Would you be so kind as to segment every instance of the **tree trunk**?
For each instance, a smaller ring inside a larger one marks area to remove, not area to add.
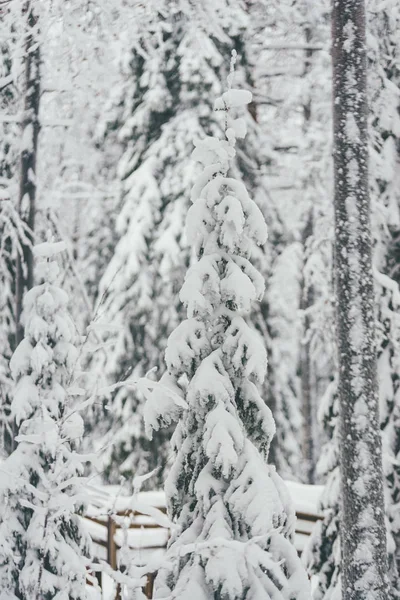
[[[310,484],[315,483],[315,459],[314,428],[315,410],[313,404],[313,368],[311,356],[311,341],[309,340],[301,345],[300,360],[301,394],[302,402],[303,426],[302,445],[306,482]],[[300,306],[303,312],[311,307],[314,302],[314,295],[312,287],[303,279],[302,292]],[[308,240],[313,234],[313,213],[314,207],[312,203],[308,210],[307,219],[305,223],[302,236],[303,240],[303,248],[306,249]],[[310,125],[311,113],[311,99],[309,93],[303,104],[303,132],[306,137]],[[303,76],[306,78],[311,68],[312,50],[308,49],[305,52]],[[312,33],[311,29],[308,25],[305,29],[305,45],[308,46],[312,39]],[[306,337],[311,325],[309,316],[304,316],[304,330]],[[306,185],[311,184],[307,180]]]
[[[335,275],[339,369],[339,396],[340,458],[342,497],[341,543],[343,600],[386,600],[389,596],[388,583],[382,471],[381,442],[378,413],[378,393],[376,351],[374,328],[374,296],[371,255],[370,209],[368,187],[368,164],[365,11],[364,0],[334,0],[332,17],[333,63],[334,161],[335,191]]]
[[[311,340],[309,339],[301,345],[300,360],[301,390],[302,403],[303,425],[302,448],[304,461],[306,482],[312,485],[315,481],[315,430],[314,426],[315,412],[313,391],[315,387],[311,354]],[[313,305],[314,301],[313,287],[306,283],[303,277],[303,286],[300,306],[303,312]],[[310,207],[308,219],[303,231],[303,247],[306,248],[306,243],[313,233],[313,212],[312,207]],[[307,314],[304,318],[304,330],[306,337],[311,327],[310,317]]]
[[[24,111],[22,123],[20,169],[20,180],[18,209],[21,217],[26,226],[26,241],[21,240],[21,250],[18,254],[17,265],[16,292],[16,346],[22,340],[24,334],[21,319],[22,306],[24,293],[33,286],[33,259],[32,248],[35,218],[36,174],[36,162],[39,128],[40,80],[40,51],[37,33],[37,17],[34,13],[34,3],[29,0],[24,4],[23,16],[26,20],[25,43],[25,69],[24,73],[25,83]]]

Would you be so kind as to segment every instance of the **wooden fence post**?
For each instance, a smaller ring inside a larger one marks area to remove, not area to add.
[[[115,541],[115,535],[117,527],[115,520],[109,514],[107,524],[107,559],[109,564],[113,570],[117,570],[117,547]],[[121,600],[121,587],[119,583],[117,586],[115,600]]]
[[[146,585],[144,589],[144,593],[147,599],[151,600],[153,597],[153,591],[155,575],[154,573],[149,573],[147,576],[147,581]]]
[[[117,565],[116,546],[114,537],[116,530],[116,524],[111,515],[110,517],[109,515],[107,525],[107,560],[113,570],[116,570]]]

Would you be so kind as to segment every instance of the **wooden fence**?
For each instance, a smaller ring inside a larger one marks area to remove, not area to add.
[[[97,528],[97,532],[91,532],[94,545],[101,548],[105,549],[105,557],[112,570],[117,570],[117,553],[120,546],[118,539],[118,530],[120,527],[116,521],[111,516],[107,517],[95,517],[92,516],[84,518],[89,522],[95,524]],[[157,530],[161,533],[159,543],[146,545],[143,548],[148,552],[154,551],[166,548],[167,541],[169,536],[169,530],[161,526],[154,521],[152,522],[149,516],[137,511],[129,511],[125,510],[115,513],[119,516],[129,516],[131,521],[129,529],[145,531],[148,530]],[[295,547],[300,555],[317,521],[321,519],[321,516],[315,512],[307,512],[299,509],[296,513]],[[147,582],[143,590],[148,599],[153,598],[153,590],[154,574],[147,575]],[[116,593],[115,600],[120,600],[121,596],[120,588],[118,585]],[[166,514],[165,506],[157,506],[156,508]],[[102,588],[101,574],[97,574],[98,582]],[[94,558],[100,559],[101,555]]]
[[[169,529],[158,524],[147,515],[138,511],[126,510],[122,510],[114,513],[106,517],[100,516],[85,516],[86,521],[97,526],[94,532],[92,528],[91,535],[95,550],[94,562],[98,562],[103,558],[97,551],[102,547],[105,551],[105,557],[112,570],[117,570],[118,563],[117,556],[118,551],[121,546],[117,538],[118,530],[122,529],[115,517],[127,517],[131,520],[127,530],[138,530],[141,532],[151,530],[156,530],[161,533],[159,542],[155,544],[149,543],[145,544],[144,548],[147,553],[158,550],[165,549],[169,536]],[[147,575],[147,582],[143,590],[147,598],[152,599],[153,589],[154,574],[151,573]],[[96,573],[96,578],[102,590],[102,573],[100,571]],[[151,506],[166,515],[166,506]],[[116,592],[115,600],[120,600],[121,596],[120,586],[118,584]]]

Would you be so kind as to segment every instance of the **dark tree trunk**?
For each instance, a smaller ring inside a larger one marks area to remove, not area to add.
[[[335,192],[335,275],[339,369],[339,396],[340,458],[342,497],[341,543],[343,600],[386,600],[389,596],[387,572],[386,537],[384,518],[381,443],[378,413],[378,393],[376,351],[374,328],[374,296],[371,257],[370,209],[368,187],[368,154],[367,119],[365,17],[364,0],[334,0],[332,19],[333,59],[334,157]]]
[[[37,17],[34,13],[34,2],[28,1],[24,4],[23,16],[26,20],[25,61],[24,77],[25,81],[24,100],[24,108],[21,137],[22,141],[20,164],[20,183],[18,209],[21,217],[27,228],[26,241],[21,241],[21,251],[18,255],[17,264],[16,295],[16,346],[22,340],[24,334],[21,319],[22,305],[24,293],[33,286],[33,259],[32,248],[35,218],[36,178],[36,163],[39,127],[40,83],[40,51],[37,33]]]
[[[305,465],[305,475],[307,483],[311,484],[315,482],[315,432],[314,421],[316,416],[315,412],[313,392],[315,388],[315,382],[313,376],[313,368],[311,354],[311,342],[308,338],[301,346],[300,361],[301,391],[302,403],[303,425],[302,448]],[[314,295],[312,287],[306,284],[303,278],[303,287],[300,308],[305,311],[314,304]],[[308,220],[303,231],[303,247],[306,248],[307,241],[311,236],[313,232],[313,211],[311,206],[308,216]],[[309,315],[304,316],[304,330],[307,337],[311,325]]]
[[[313,404],[313,368],[311,356],[311,342],[309,340],[302,344],[300,355],[300,366],[301,388],[303,422],[302,449],[305,466],[305,475],[307,483],[313,484],[315,480],[315,435],[314,428],[315,410]],[[311,307],[314,302],[314,296],[313,289],[305,283],[307,282],[303,279],[302,293],[300,307],[304,311]],[[306,222],[303,231],[303,248],[307,249],[307,242],[311,237],[313,233],[313,212],[314,208],[312,204],[309,208]],[[310,125],[311,113],[311,99],[309,95],[305,100],[303,106],[303,131],[305,136]],[[305,53],[303,77],[307,77],[310,70],[313,52],[308,48]],[[305,43],[308,47],[312,39],[312,32],[309,26],[305,28]],[[306,315],[304,318],[304,331],[306,336],[310,329],[310,318]],[[305,183],[309,186],[309,181]]]

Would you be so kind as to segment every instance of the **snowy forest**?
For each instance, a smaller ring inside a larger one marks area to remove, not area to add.
[[[396,0],[0,0],[0,600],[400,600],[400,3]]]

